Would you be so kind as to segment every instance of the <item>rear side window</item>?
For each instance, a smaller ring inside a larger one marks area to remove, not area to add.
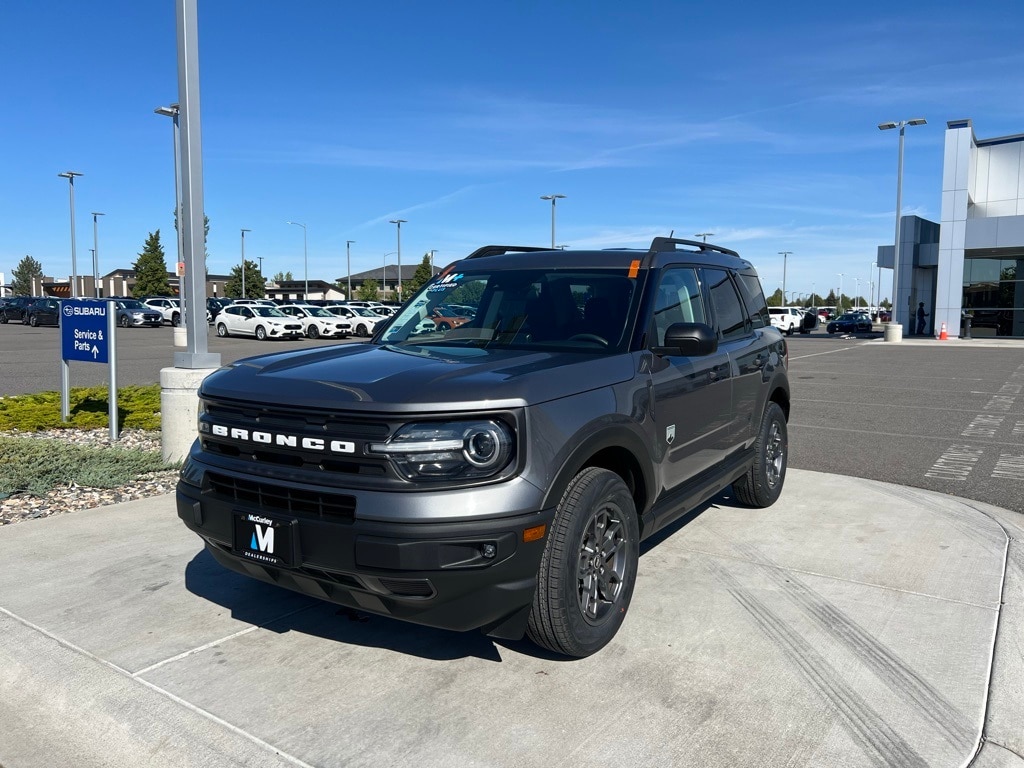
[[[762,328],[770,325],[769,313],[761,285],[756,275],[745,273],[736,273],[737,281],[747,309],[749,319],[753,328]]]
[[[742,338],[748,334],[747,313],[732,281],[726,271],[714,268],[706,268],[702,271],[709,290],[711,304],[713,308],[719,331],[724,341]]]

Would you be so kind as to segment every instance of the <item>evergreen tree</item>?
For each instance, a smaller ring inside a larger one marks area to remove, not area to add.
[[[377,282],[372,280],[367,279],[354,291],[356,299],[366,301],[378,300],[380,288]]]
[[[291,271],[285,272],[278,271],[272,278],[272,281],[279,284],[285,281],[293,281],[293,275]]]
[[[783,295],[781,289],[776,289],[766,300],[767,305],[770,307],[779,307],[783,306]]]
[[[430,253],[425,253],[411,280],[407,281],[403,286],[408,295],[414,294],[431,279],[432,275],[430,261]]]
[[[169,284],[167,264],[164,251],[160,241],[160,233],[159,229],[154,233],[149,233],[143,251],[133,266],[136,273],[136,282],[132,290],[133,296],[172,296],[173,292]]]
[[[32,295],[32,278],[37,277],[43,277],[43,272],[41,263],[27,254],[19,263],[17,267],[12,271],[11,275],[12,279],[11,286],[14,295],[18,296],[22,295],[27,296]]]
[[[232,268],[231,275],[224,285],[224,295],[231,298],[265,298],[265,284],[256,262],[246,259],[245,264],[245,291],[243,296],[242,287],[242,265],[236,265]]]

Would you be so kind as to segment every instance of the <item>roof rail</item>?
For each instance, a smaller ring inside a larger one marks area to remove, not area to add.
[[[547,247],[527,246],[512,246],[488,245],[477,249],[465,258],[470,259],[496,255],[500,255],[512,252],[525,252],[548,251],[553,250]]]
[[[739,257],[737,252],[726,248],[702,242],[668,237],[655,237],[652,242],[650,252],[654,253],[669,250],[676,250],[675,245],[682,245],[695,247],[702,251],[713,251],[732,256]]]

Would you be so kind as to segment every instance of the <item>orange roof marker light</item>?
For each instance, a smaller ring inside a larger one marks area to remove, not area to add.
[[[633,279],[637,277],[639,270],[641,261],[636,259],[631,262],[628,273],[628,278]]]

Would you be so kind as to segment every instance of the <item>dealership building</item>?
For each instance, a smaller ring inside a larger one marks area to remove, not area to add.
[[[943,322],[950,337],[960,334],[963,314],[971,316],[971,336],[1024,337],[1024,134],[986,139],[976,138],[971,120],[956,120],[947,122],[942,179],[941,223],[934,223],[913,215],[901,218],[896,306],[903,308],[896,313],[907,334],[912,333],[911,322],[919,302],[923,302],[929,315],[927,333],[937,335]],[[894,247],[890,245],[878,247],[878,266],[892,268]]]

